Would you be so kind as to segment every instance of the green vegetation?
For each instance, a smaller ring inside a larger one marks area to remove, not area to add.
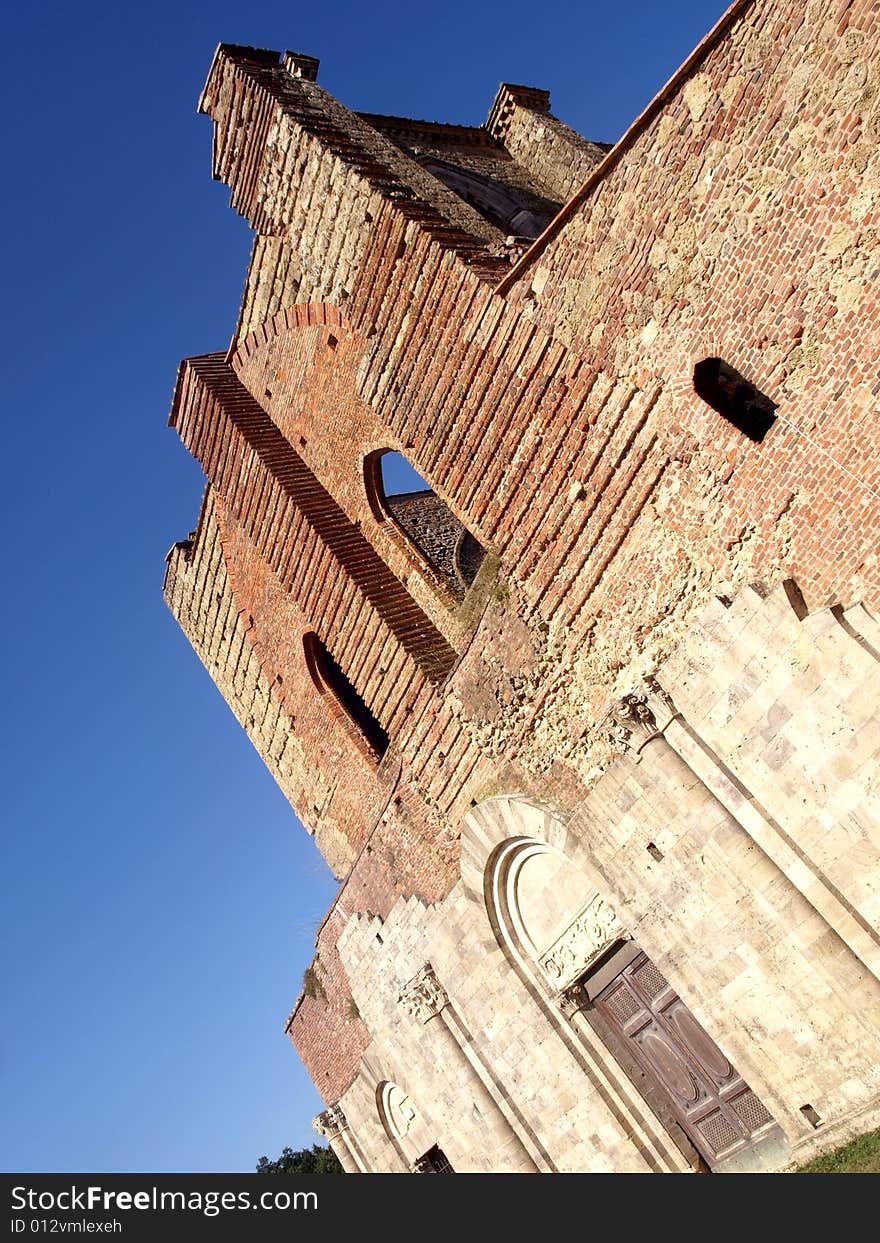
[[[798,1169],[797,1173],[880,1173],[880,1129],[859,1137],[840,1148],[817,1158]]]
[[[274,1161],[270,1161],[266,1156],[262,1156],[257,1163],[256,1172],[262,1174],[310,1174],[343,1173],[342,1166],[331,1149],[314,1144],[311,1149],[293,1150],[289,1147],[285,1146],[280,1157]]]
[[[302,985],[305,995],[312,999],[319,998],[326,1001],[326,993],[318,974],[320,966],[320,960],[317,954],[311,965],[307,967],[304,973]]]

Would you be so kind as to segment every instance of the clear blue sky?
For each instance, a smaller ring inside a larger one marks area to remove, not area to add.
[[[281,1029],[311,954],[313,933],[335,890],[332,878],[162,603],[163,554],[194,525],[202,487],[201,474],[165,423],[179,357],[225,347],[233,329],[249,250],[249,232],[210,175],[211,122],[195,114],[196,99],[219,40],[297,50],[321,57],[320,83],[352,108],[471,124],[483,121],[500,79],[550,88],[555,113],[593,139],[615,140],[723,11],[722,0],[508,3],[252,3],[95,4],[17,4],[4,21],[3,320],[7,363],[3,472],[5,713],[3,747],[5,1012],[0,1030],[3,1130],[0,1166],[5,1171],[247,1171],[260,1155],[313,1142],[309,1120],[321,1105]]]

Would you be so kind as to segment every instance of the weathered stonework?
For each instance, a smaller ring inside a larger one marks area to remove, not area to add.
[[[455,1171],[780,1169],[877,1121],[880,1102],[880,637],[878,339],[880,16],[871,0],[839,5],[739,0],[614,148],[584,140],[551,115],[546,91],[503,84],[484,128],[351,113],[319,87],[313,58],[220,45],[201,102],[214,124],[214,169],[256,231],[239,323],[229,350],[182,364],[171,421],[210,479],[198,530],[169,553],[165,599],[341,883],[317,938],[315,963],[285,1027],[330,1108],[319,1123],[347,1171],[435,1169],[438,1150]],[[766,396],[775,418],[753,437],[696,393],[694,365],[715,358]],[[383,451],[403,452],[432,491],[397,501],[378,495],[374,471]]]
[[[398,999],[400,1005],[404,1012],[417,1022],[423,1023],[439,1014],[448,1003],[448,996],[430,966],[426,964],[405,986]]]
[[[624,929],[614,911],[605,900],[598,896],[590,901],[557,942],[538,961],[550,984],[562,990],[586,970],[611,945],[623,935]]]

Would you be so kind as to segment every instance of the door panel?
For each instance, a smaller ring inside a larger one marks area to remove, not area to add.
[[[777,1127],[773,1118],[646,954],[639,952],[595,999],[595,1006],[625,1038],[641,1066],[665,1092],[680,1122],[699,1151],[712,1166],[757,1142]]]

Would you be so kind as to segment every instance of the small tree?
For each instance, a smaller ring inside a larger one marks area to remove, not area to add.
[[[307,1174],[343,1173],[342,1166],[330,1148],[314,1144],[310,1149],[306,1148],[294,1151],[288,1146],[284,1147],[279,1158],[271,1162],[266,1156],[260,1157],[256,1167],[256,1172],[262,1174],[284,1174],[288,1173]]]

